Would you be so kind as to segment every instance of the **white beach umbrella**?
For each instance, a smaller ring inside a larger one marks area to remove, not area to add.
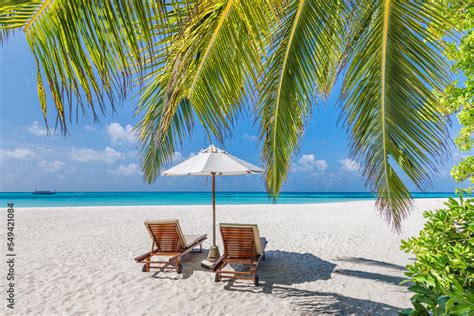
[[[198,154],[163,172],[162,175],[167,176],[212,176],[212,192],[213,226],[213,234],[212,245],[209,252],[208,259],[210,261],[216,260],[219,256],[219,251],[216,245],[216,219],[215,196],[215,176],[228,176],[263,173],[262,169],[256,166],[231,155],[225,151],[218,148],[211,144],[209,147]]]

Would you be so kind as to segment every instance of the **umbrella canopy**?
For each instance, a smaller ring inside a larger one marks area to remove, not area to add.
[[[209,147],[198,154],[163,172],[162,175],[167,176],[212,176],[212,188],[213,232],[212,246],[209,251],[208,262],[202,264],[210,268],[212,264],[219,256],[219,251],[216,245],[216,221],[215,198],[215,176],[225,176],[263,173],[263,169],[256,166],[231,155],[225,151],[214,146],[210,145]]]
[[[261,173],[263,170],[256,166],[231,155],[227,152],[212,145],[194,156],[163,172],[163,176],[185,176],[189,175],[196,176],[213,176],[211,175],[225,176],[251,174]]]

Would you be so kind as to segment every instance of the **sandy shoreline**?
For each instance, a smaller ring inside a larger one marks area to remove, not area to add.
[[[403,278],[404,265],[410,261],[409,256],[399,249],[401,239],[417,234],[423,223],[422,211],[442,206],[443,199],[420,199],[415,202],[418,209],[405,221],[401,235],[394,234],[373,209],[373,201],[343,202],[316,204],[274,205],[218,205],[218,222],[258,223],[261,233],[269,240],[266,259],[259,271],[261,286],[257,288],[246,282],[214,282],[213,274],[201,268],[199,263],[207,254],[189,254],[183,263],[185,273],[178,275],[174,272],[158,272],[142,273],[141,268],[132,258],[149,250],[150,242],[143,224],[144,220],[178,218],[184,231],[191,234],[212,232],[210,206],[69,207],[65,208],[17,208],[15,215],[16,253],[15,314],[169,314],[184,313],[213,314],[309,314],[368,314],[395,314],[398,309],[410,306],[409,299],[411,295],[404,286],[397,285]],[[7,287],[2,280],[2,294]],[[210,237],[203,246],[209,248]],[[2,264],[2,279],[6,272]]]

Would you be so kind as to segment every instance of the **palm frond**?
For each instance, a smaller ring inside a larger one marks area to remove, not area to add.
[[[8,39],[11,36],[17,31],[24,28],[32,19],[35,14],[39,11],[44,4],[42,0],[5,0],[0,3],[0,45],[3,45]]]
[[[158,40],[163,22],[166,18],[166,11],[185,5],[190,1],[174,1],[167,3],[160,1],[129,0],[97,1],[75,0],[55,0],[53,1],[10,1],[0,6],[0,28],[7,29],[23,26],[29,44],[33,52],[38,67],[38,91],[45,119],[49,107],[46,103],[45,94],[50,93],[58,116],[61,129],[66,133],[66,122],[72,120],[74,112],[76,120],[81,114],[85,116],[91,115],[96,121],[99,112],[105,112],[109,106],[113,110],[116,104],[123,100],[132,84],[133,74],[141,72],[141,52],[149,48]]]
[[[46,6],[49,1],[41,0],[5,0],[0,3],[0,30],[10,30],[14,29],[23,28],[31,22],[33,18],[40,10]]]
[[[341,16],[344,12],[343,2],[327,0],[290,1],[288,6],[283,10],[284,14],[274,30],[272,43],[268,50],[270,55],[266,63],[260,86],[259,112],[261,136],[263,140],[263,151],[262,156],[266,166],[265,174],[267,190],[276,198],[285,180],[290,167],[291,158],[298,147],[303,134],[305,121],[318,97],[329,92],[336,78],[338,62],[341,58],[343,26]]]
[[[144,66],[150,71],[147,75],[146,87],[140,100],[139,111],[144,114],[138,128],[143,147],[142,154],[142,164],[146,180],[150,182],[154,181],[161,167],[170,161],[177,145],[188,137],[194,122],[193,114],[197,117],[207,132],[221,142],[226,137],[236,117],[245,103],[245,98],[256,85],[258,74],[262,72],[260,56],[265,46],[265,35],[268,28],[268,16],[265,12],[265,0],[247,1],[232,0],[224,1],[202,1],[190,9],[187,17],[183,22],[183,26],[175,29],[175,33],[166,38],[154,48],[155,59]]]
[[[14,31],[9,29],[0,29],[0,45],[1,45],[5,44],[8,40],[14,33]]]
[[[427,23],[443,25],[447,21],[439,14],[435,2],[422,3],[407,1],[374,0],[364,10],[370,10],[371,19],[364,19],[365,25],[360,30],[351,52],[350,61],[344,81],[341,99],[343,123],[350,132],[352,144],[351,149],[352,155],[362,164],[363,174],[368,185],[378,195],[377,208],[396,230],[400,230],[400,223],[407,215],[412,207],[412,199],[408,189],[402,178],[402,172],[421,190],[429,186],[431,175],[437,172],[437,166],[445,160],[448,155],[448,133],[444,118],[437,112],[438,102],[432,90],[442,91],[449,79],[448,66],[442,54],[442,48],[434,41],[423,41],[430,35],[426,30]]]

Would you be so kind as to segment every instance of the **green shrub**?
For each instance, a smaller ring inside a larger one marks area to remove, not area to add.
[[[406,275],[410,278],[406,282],[413,283],[408,289],[416,293],[410,298],[414,308],[404,310],[400,313],[407,315],[443,315],[447,314],[460,315],[474,315],[474,199],[463,200],[462,195],[459,200],[450,198],[446,204],[448,208],[425,212],[424,216],[427,220],[418,237],[412,237],[402,243],[401,249],[416,256],[416,261],[408,266]]]

